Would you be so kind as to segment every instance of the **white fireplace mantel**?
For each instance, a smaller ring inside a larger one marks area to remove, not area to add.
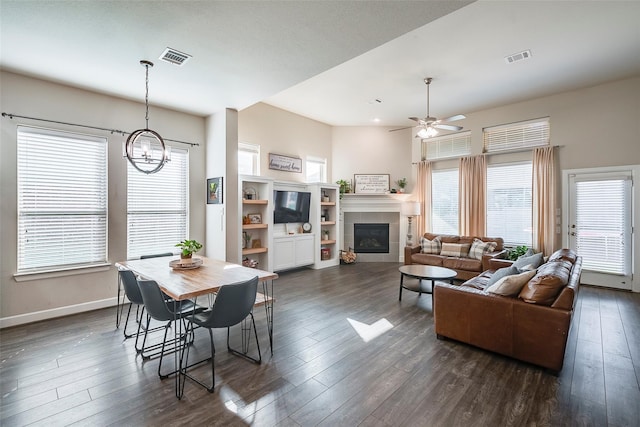
[[[348,193],[343,195],[343,199],[341,201],[341,208],[343,212],[401,212],[402,204],[410,200],[411,198],[411,194],[358,194]]]
[[[399,225],[400,247],[398,261],[403,263],[404,259],[404,250],[400,249],[406,244],[407,224],[407,219],[402,214],[402,208],[403,204],[411,200],[412,194],[350,194],[348,193],[343,195],[340,205],[341,216],[345,213],[372,213],[391,212],[399,214]],[[344,230],[341,226],[342,240],[344,243]],[[344,216],[341,221],[341,225],[344,224]]]

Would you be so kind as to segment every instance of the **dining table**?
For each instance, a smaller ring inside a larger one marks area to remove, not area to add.
[[[121,261],[115,264],[117,268],[131,270],[142,280],[154,280],[164,293],[175,300],[192,300],[196,303],[198,297],[214,295],[222,286],[238,283],[249,280],[257,276],[262,286],[262,292],[257,292],[255,306],[264,306],[271,352],[273,354],[273,283],[278,277],[276,273],[202,256],[194,257],[191,263],[181,263],[178,256],[159,257]],[[179,355],[180,351],[175,351],[176,383],[176,397],[182,398],[183,389],[182,362]],[[182,332],[182,322],[175,322],[174,329],[177,343]]]

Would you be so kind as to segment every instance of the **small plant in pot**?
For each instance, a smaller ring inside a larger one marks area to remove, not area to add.
[[[339,185],[340,200],[341,199],[342,199],[343,194],[351,192],[351,188],[350,183],[345,180],[341,179],[335,182]]]
[[[202,248],[202,244],[194,240],[184,240],[174,246],[181,248],[181,259],[191,259],[193,254]]]
[[[403,193],[405,192],[405,188],[407,185],[407,180],[406,178],[402,178],[396,181],[396,182],[399,188],[399,193]]]

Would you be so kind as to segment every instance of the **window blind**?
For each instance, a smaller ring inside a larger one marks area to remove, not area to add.
[[[132,165],[128,164],[127,201],[127,259],[148,255],[177,251],[175,244],[187,238],[188,234],[188,199],[189,189],[188,150],[172,148],[171,160],[157,173],[148,175],[139,172]]]
[[[326,159],[318,158],[309,156],[306,161],[306,178],[307,182],[326,182]]]
[[[456,169],[432,171],[432,196],[431,229],[432,233],[449,234],[458,234],[459,226],[458,214],[459,208],[458,193],[459,195],[459,175],[457,167]]]
[[[550,126],[549,117],[533,120],[485,128],[483,130],[483,136],[484,152],[487,153],[545,146],[550,144]]]
[[[252,175],[256,176],[260,175],[260,146],[258,145],[240,142],[238,145],[238,174]]]
[[[422,140],[421,146],[422,150],[422,159],[433,160],[457,157],[459,157],[471,154],[471,132],[469,131],[444,136],[426,139]]]
[[[505,246],[512,247],[523,245],[531,247],[533,238],[532,213],[532,162],[492,165],[487,168],[486,217],[486,232],[488,236],[504,238]]]
[[[18,272],[53,270],[107,262],[107,138],[22,126],[18,126],[17,135],[18,244],[17,265]]]
[[[583,267],[588,270],[605,273],[625,275],[629,274],[630,268],[626,263],[625,244],[631,244],[625,241],[626,229],[630,223],[628,216],[630,202],[627,196],[631,182],[630,178],[592,181],[576,181],[576,206],[575,210],[576,222],[576,250],[583,258]]]

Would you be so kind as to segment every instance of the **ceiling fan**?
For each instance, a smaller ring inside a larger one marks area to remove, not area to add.
[[[424,139],[436,136],[439,133],[437,129],[454,131],[458,131],[464,129],[461,126],[445,124],[442,122],[450,122],[460,120],[467,117],[463,115],[457,115],[444,119],[439,119],[430,116],[429,105],[429,89],[433,78],[427,77],[423,80],[427,86],[427,116],[423,119],[415,117],[409,117],[409,119],[418,123],[418,131],[415,137]],[[390,132],[407,129],[414,126],[405,127],[396,129],[391,129]]]

